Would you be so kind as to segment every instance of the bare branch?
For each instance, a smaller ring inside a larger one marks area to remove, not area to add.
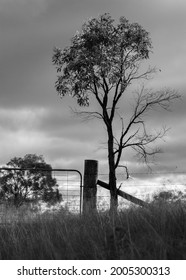
[[[79,117],[84,121],[88,121],[92,120],[96,118],[99,119],[103,119],[103,117],[101,113],[94,111],[96,112],[92,111],[80,111],[72,109],[73,113],[78,117]]]
[[[127,80],[128,84],[129,84],[134,80],[138,80],[142,79],[149,80],[151,78],[152,74],[156,73],[156,68],[154,67],[152,68],[150,67],[147,69],[148,70],[142,73],[143,74],[135,75],[138,74],[138,71],[140,67],[140,63],[139,65],[135,65],[135,66],[131,71],[131,72],[128,77]]]
[[[132,148],[137,152],[137,157],[141,160],[143,160],[147,165],[149,156],[153,156],[153,158],[156,154],[161,152],[161,149],[157,147],[153,148],[149,145],[152,144],[154,144],[157,140],[161,139],[164,137],[168,130],[167,128],[163,128],[162,130],[153,135],[154,134],[148,134],[147,135],[146,130],[143,135],[136,137],[136,141],[129,143],[123,146],[123,148],[131,147]]]
[[[164,109],[164,110],[168,110],[172,101],[176,99],[180,98],[180,94],[179,94],[173,90],[167,89],[161,91],[153,92],[148,91],[144,93],[144,85],[139,93],[137,93],[136,106],[135,104],[134,112],[123,135],[123,139],[125,136],[129,131],[132,125],[140,122],[143,123],[141,119],[142,115],[143,115],[151,110],[155,110],[157,108],[155,107],[160,107]]]
[[[118,165],[118,167],[121,167],[125,168],[126,174],[126,179],[129,179],[129,174],[128,167],[123,165]]]

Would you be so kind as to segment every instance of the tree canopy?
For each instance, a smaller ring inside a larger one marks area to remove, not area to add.
[[[71,46],[66,48],[62,51],[58,48],[54,48],[53,62],[57,68],[57,72],[63,72],[63,76],[59,75],[56,84],[56,90],[62,97],[68,94],[77,98],[77,101],[80,106],[89,106],[89,93],[92,92],[96,97],[100,105],[104,101],[106,105],[106,100],[100,100],[98,89],[109,92],[113,88],[115,88],[113,101],[112,118],[114,113],[115,106],[126,88],[134,79],[145,78],[151,73],[151,69],[148,69],[144,74],[139,74],[138,72],[141,61],[148,58],[152,47],[148,32],[143,29],[138,23],[130,23],[125,17],[121,17],[118,24],[115,27],[114,21],[109,14],[104,14],[97,19],[95,18],[90,20],[82,26],[81,32],[77,32],[71,41]]]
[[[38,156],[34,154],[26,154],[23,158],[19,157],[15,157],[10,160],[6,165],[9,169],[5,170],[1,170],[0,175],[0,195],[1,199],[8,201],[12,201],[17,206],[21,205],[24,201],[30,200],[41,199],[45,201],[56,201],[61,199],[58,189],[58,185],[56,179],[52,177],[52,169],[51,165],[47,164],[44,160],[43,156]]]

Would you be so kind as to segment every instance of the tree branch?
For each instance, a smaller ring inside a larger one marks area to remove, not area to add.
[[[93,92],[98,102],[103,109],[103,104],[100,98],[99,97],[99,96],[96,83],[94,79],[93,86],[94,84],[94,91]]]
[[[148,134],[146,130],[146,126],[145,125],[144,120],[141,119],[144,114],[150,110],[155,109],[155,107],[159,106],[164,109],[168,110],[171,101],[180,97],[180,95],[174,91],[168,90],[161,91],[153,93],[149,92],[144,94],[144,88],[143,86],[137,98],[136,103],[134,108],[134,112],[125,130],[124,131],[123,119],[122,120],[122,124],[120,140],[115,144],[119,147],[113,153],[118,155],[115,162],[115,168],[117,168],[121,158],[123,148],[131,147],[136,150],[141,157],[147,162],[147,157],[153,155],[161,151],[158,149],[153,149],[152,148],[150,152],[146,147],[157,140],[162,138],[166,133],[169,130],[165,128],[155,134]],[[125,138],[131,129],[132,125],[141,125],[143,133],[139,136],[140,127],[134,132],[124,141]]]
[[[92,111],[80,111],[72,109],[73,113],[84,120],[84,121],[88,121],[93,119],[95,118],[99,119],[103,119],[103,117],[101,113],[94,111],[96,112]]]

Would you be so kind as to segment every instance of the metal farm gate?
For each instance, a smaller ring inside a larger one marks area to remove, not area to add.
[[[62,204],[71,212],[82,213],[82,209],[83,189],[82,176],[81,172],[75,169],[52,169],[53,175],[56,179],[59,186],[60,194],[61,192],[63,200]]]
[[[0,179],[4,173],[5,174],[6,170],[7,172],[11,172],[16,175],[16,172],[21,172],[21,176],[22,176],[27,179],[28,173],[28,172],[33,173],[42,172],[42,174],[47,174],[47,172],[51,172],[52,178],[55,178],[57,182],[59,193],[62,194],[62,200],[61,205],[65,208],[74,213],[82,213],[82,201],[83,197],[82,182],[82,176],[81,172],[75,169],[47,169],[27,168],[0,168]]]

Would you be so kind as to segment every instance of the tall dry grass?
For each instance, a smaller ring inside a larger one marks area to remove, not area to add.
[[[16,260],[21,259],[25,260],[46,259],[64,259],[68,260],[97,259],[177,259],[186,259],[186,204],[180,201],[170,203],[165,201],[161,202],[151,203],[148,209],[137,207],[131,207],[119,213],[116,217],[111,217],[108,212],[97,213],[80,217],[79,215],[71,214],[67,211],[63,209],[53,213],[47,212],[40,214],[37,209],[33,210],[24,206],[19,209],[11,208],[4,208],[1,213],[0,236],[0,259]]]

